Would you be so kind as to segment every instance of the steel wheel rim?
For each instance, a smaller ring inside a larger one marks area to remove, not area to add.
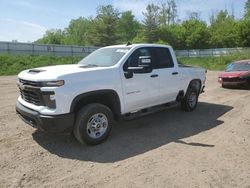
[[[103,136],[107,130],[108,126],[108,120],[106,116],[102,113],[98,113],[93,115],[89,118],[87,125],[87,133],[91,138],[95,139],[99,138]]]
[[[192,92],[189,97],[188,100],[189,106],[192,108],[194,108],[197,102],[197,96],[195,92]]]

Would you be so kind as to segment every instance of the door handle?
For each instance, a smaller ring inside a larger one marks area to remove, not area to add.
[[[172,72],[172,75],[177,75],[179,73],[177,72]]]
[[[154,74],[149,77],[155,78],[153,77],[158,77],[158,74]]]

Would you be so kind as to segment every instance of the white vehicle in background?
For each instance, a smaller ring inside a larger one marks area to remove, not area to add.
[[[134,44],[132,45],[122,45],[110,46],[98,49],[86,57],[77,64],[71,65],[63,65],[44,67],[22,71],[18,76],[18,85],[21,94],[18,99],[16,106],[16,111],[25,122],[39,129],[49,132],[73,132],[77,140],[82,143],[93,144],[98,144],[104,141],[108,136],[111,130],[113,119],[118,120],[124,117],[129,117],[134,115],[147,114],[153,110],[168,106],[174,102],[180,102],[183,109],[187,111],[191,111],[195,109],[198,101],[199,94],[203,92],[205,85],[206,70],[192,67],[178,65],[173,49],[169,46],[153,44]]]

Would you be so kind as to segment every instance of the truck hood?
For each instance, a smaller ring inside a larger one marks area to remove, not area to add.
[[[226,78],[230,78],[239,77],[243,76],[247,74],[250,74],[250,71],[232,71],[230,72],[223,72],[219,74],[219,77]]]
[[[69,65],[58,65],[54,66],[42,67],[31,69],[25,70],[20,73],[19,72],[18,78],[26,80],[37,81],[45,81],[56,80],[61,78],[64,76],[81,72],[87,72],[101,69],[105,69],[105,67],[95,67],[87,66],[83,67],[77,64]]]

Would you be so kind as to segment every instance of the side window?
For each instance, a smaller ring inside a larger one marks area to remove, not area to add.
[[[154,68],[158,69],[159,68],[167,68],[174,67],[174,65],[172,57],[168,48],[164,48],[158,47],[156,48],[154,48],[154,52],[155,62]]]
[[[151,56],[151,53],[149,48],[140,48],[136,50],[130,55],[130,56],[127,60],[123,67],[124,71],[127,70],[127,67],[137,67],[138,65],[138,60],[140,56]]]

